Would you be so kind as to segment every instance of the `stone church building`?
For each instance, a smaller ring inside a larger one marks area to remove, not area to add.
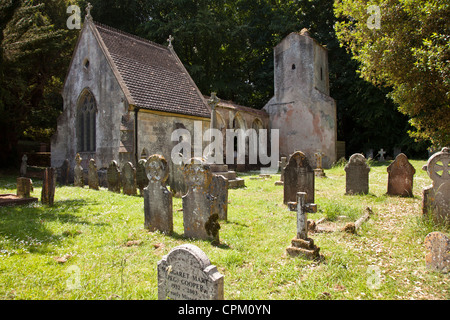
[[[194,124],[201,122],[203,132],[211,127],[212,110],[208,102],[209,98],[201,93],[173,49],[170,38],[168,46],[163,46],[96,22],[88,15],[79,36],[65,81],[62,93],[64,103],[63,112],[58,121],[57,131],[51,142],[51,167],[60,167],[67,158],[72,169],[75,165],[75,157],[78,152],[83,159],[82,166],[86,169],[89,159],[95,159],[99,170],[106,169],[112,160],[117,160],[121,168],[127,162],[137,163],[139,159],[158,153],[170,161],[172,149],[179,142],[171,140],[172,132],[177,129],[186,129],[194,136]],[[216,127],[224,132],[228,129],[280,129],[280,156],[287,156],[297,150],[303,150],[312,160],[316,151],[323,151],[328,165],[336,160],[336,118],[334,101],[329,97],[327,60],[326,51],[307,35],[292,34],[275,49],[275,96],[262,111],[241,106],[229,101],[220,101],[215,110]],[[176,179],[175,169],[171,163],[171,179]],[[236,166],[232,167],[243,171],[249,167]]]

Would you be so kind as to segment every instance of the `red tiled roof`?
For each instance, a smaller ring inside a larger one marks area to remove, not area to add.
[[[138,37],[104,25],[94,21],[94,23],[109,53],[133,99],[137,107],[152,110],[187,115],[210,118],[210,112],[207,106],[194,83],[174,52],[169,48]]]

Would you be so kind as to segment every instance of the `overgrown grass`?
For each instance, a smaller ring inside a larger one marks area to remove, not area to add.
[[[308,218],[316,220],[325,216],[331,220],[343,215],[354,221],[370,206],[374,214],[355,235],[338,232],[327,234],[311,234],[323,257],[320,262],[288,257],[285,252],[296,232],[296,212],[290,212],[283,204],[283,187],[273,185],[279,178],[279,174],[268,180],[252,180],[245,174],[247,188],[229,191],[228,221],[221,223],[220,244],[213,247],[208,241],[184,239],[181,199],[174,199],[174,234],[169,236],[144,230],[143,198],[110,193],[106,190],[95,191],[71,187],[57,187],[54,207],[43,206],[39,203],[20,207],[0,208],[0,299],[157,299],[157,262],[174,247],[187,243],[195,244],[202,249],[225,277],[225,299],[449,299],[449,276],[428,270],[425,266],[424,238],[430,231],[441,231],[449,234],[448,227],[435,225],[432,221],[421,218],[421,189],[432,182],[421,168],[424,161],[411,161],[417,171],[414,183],[414,198],[389,197],[385,195],[387,184],[386,164],[372,167],[370,174],[370,195],[345,196],[345,173],[342,165],[326,171],[327,178],[316,178],[316,201],[319,211]],[[2,175],[0,179],[0,193],[15,193],[15,177]],[[40,198],[41,182],[36,180],[33,196]]]

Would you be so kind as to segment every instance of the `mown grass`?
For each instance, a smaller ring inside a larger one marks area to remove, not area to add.
[[[370,173],[370,191],[369,195],[345,196],[345,173],[343,167],[337,167],[326,171],[327,178],[316,178],[316,200],[318,212],[308,217],[315,220],[326,217],[332,220],[343,215],[354,221],[370,206],[374,214],[355,235],[338,232],[327,234],[311,234],[323,257],[321,261],[312,261],[286,256],[285,250],[296,233],[296,212],[291,212],[282,204],[283,187],[273,185],[279,178],[278,174],[267,180],[251,180],[249,174],[245,175],[247,188],[229,191],[228,222],[221,222],[220,245],[211,245],[208,241],[184,239],[181,199],[174,199],[174,234],[169,236],[144,230],[143,198],[110,193],[106,190],[95,191],[71,187],[57,187],[54,207],[43,206],[39,203],[26,206],[0,208],[0,299],[157,299],[157,262],[174,247],[187,243],[195,244],[202,249],[225,277],[225,299],[273,299],[277,300],[306,299],[449,299],[449,276],[428,270],[425,266],[424,238],[430,231],[440,231],[449,234],[448,227],[437,225],[421,216],[421,189],[432,182],[421,168],[425,161],[411,161],[417,171],[414,182],[414,198],[386,197],[387,179],[386,164],[375,164]],[[3,174],[0,178],[0,193],[15,193],[15,177]],[[33,196],[40,198],[41,182],[36,180]],[[65,258],[66,262],[58,262],[56,258]]]

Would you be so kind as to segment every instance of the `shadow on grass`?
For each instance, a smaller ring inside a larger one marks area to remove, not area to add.
[[[87,225],[101,226],[106,223],[92,223],[80,216],[81,208],[88,205],[95,205],[96,202],[79,199],[77,200],[70,200],[58,201],[51,207],[35,203],[29,205],[4,207],[0,207],[0,240],[1,248],[5,246],[12,249],[24,249],[29,252],[44,253],[48,252],[48,246],[52,244],[55,245],[59,243],[65,238],[73,232],[67,230],[61,234],[57,234],[47,227],[48,222],[55,222],[60,224]]]

